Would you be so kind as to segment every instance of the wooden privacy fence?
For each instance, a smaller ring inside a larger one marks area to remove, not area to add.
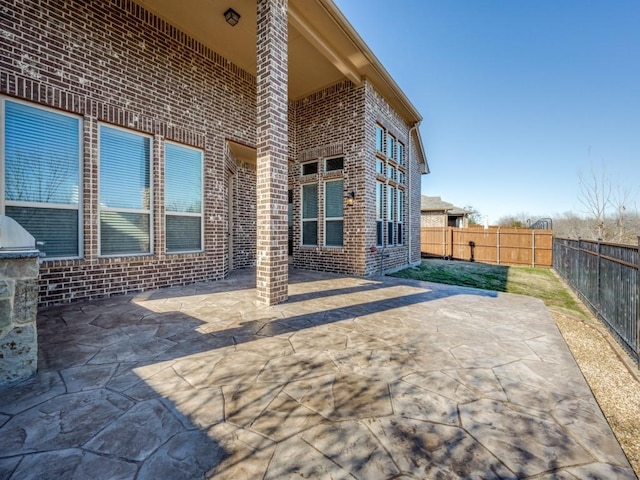
[[[553,234],[551,230],[543,230],[491,227],[487,229],[480,227],[461,228],[445,227],[422,227],[421,232],[421,251],[424,256],[438,257],[463,260],[471,260],[479,262],[512,265],[524,265],[538,267],[551,267],[553,251]]]

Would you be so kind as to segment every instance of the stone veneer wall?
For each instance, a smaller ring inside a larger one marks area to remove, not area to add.
[[[254,146],[256,131],[256,78],[129,0],[0,0],[0,93],[80,115],[84,119],[83,205],[84,258],[77,260],[45,260],[41,268],[39,300],[44,305],[129,291],[222,278],[228,273],[227,242],[227,172],[233,168],[225,154],[227,139]],[[98,254],[98,229],[97,138],[98,122],[105,122],[153,135],[154,252],[150,255],[101,258]],[[164,224],[162,153],[165,138],[204,149],[204,186],[205,252],[191,254],[165,254]],[[242,238],[235,250],[235,267],[255,264],[255,207],[255,166],[241,165],[236,168],[236,185],[243,190],[234,211],[241,216],[234,224],[246,226],[236,238]]]
[[[30,254],[10,254],[0,253],[0,386],[15,381],[24,379],[34,374],[37,368],[37,334],[36,323],[38,296],[38,251]]]

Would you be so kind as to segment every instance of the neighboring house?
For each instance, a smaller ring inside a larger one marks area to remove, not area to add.
[[[45,305],[130,291],[223,278],[233,269],[256,265],[258,300],[269,305],[287,300],[288,252],[294,267],[365,276],[380,271],[380,247],[384,247],[384,270],[395,269],[420,260],[420,175],[429,172],[418,128],[421,116],[331,0],[230,0],[226,3],[197,0],[0,0],[0,214],[12,216],[44,244],[47,256],[40,269],[40,303]]]
[[[461,208],[457,207],[452,204],[442,200],[439,196],[423,196],[421,198],[421,227],[449,227],[468,228],[468,216],[470,212]]]

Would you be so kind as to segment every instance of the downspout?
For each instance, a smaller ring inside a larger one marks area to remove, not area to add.
[[[407,227],[408,235],[407,234],[408,242],[407,264],[411,266],[412,236],[412,203],[411,190],[412,182],[411,174],[412,168],[411,169],[412,154],[411,156],[412,148],[412,133],[420,126],[420,121],[418,121],[410,128],[408,136],[407,161],[407,196],[406,194],[408,209]]]

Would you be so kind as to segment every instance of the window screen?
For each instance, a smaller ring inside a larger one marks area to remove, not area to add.
[[[151,217],[150,156],[151,141],[148,137],[131,132],[102,125],[100,129],[100,227],[101,255],[121,255],[150,253],[151,243],[150,218]]]
[[[80,218],[79,211],[80,191],[80,132],[81,124],[79,118],[45,109],[7,100],[4,104],[4,137],[5,213],[17,221],[38,240],[45,243],[41,250],[47,254],[47,258],[71,258],[80,256]]]
[[[198,251],[202,249],[202,151],[188,147],[171,143],[165,143],[165,204],[166,248],[167,252]]]
[[[325,171],[328,172],[333,171],[342,170],[344,166],[344,159],[343,157],[340,157],[336,158],[327,159],[326,164]]]
[[[317,184],[313,184],[303,185],[302,190],[302,245],[317,245],[317,225],[318,203]]]
[[[318,163],[317,161],[315,162],[311,162],[303,164],[302,165],[302,175],[308,175],[317,174],[318,172]]]
[[[379,152],[384,153],[384,147],[383,143],[384,135],[384,131],[382,127],[378,125],[376,125],[376,150]]]
[[[325,244],[328,246],[343,246],[343,207],[344,203],[343,196],[343,179],[334,181],[326,182],[325,187],[325,218],[326,222],[325,237]]]

